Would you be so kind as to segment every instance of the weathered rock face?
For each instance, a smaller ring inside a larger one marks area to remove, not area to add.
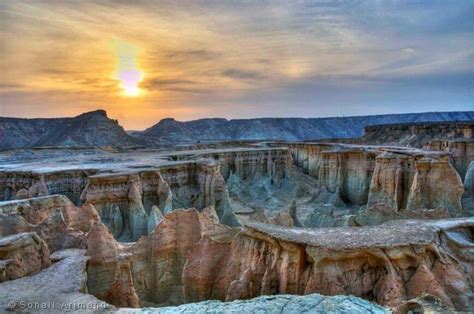
[[[333,150],[335,145],[331,144],[322,143],[317,145],[310,145],[302,143],[289,144],[289,149],[291,150],[295,164],[303,169],[307,173],[312,176],[318,178],[321,164],[322,152],[324,151]]]
[[[435,209],[439,207],[445,207],[454,215],[459,215],[462,211],[461,199],[463,194],[462,181],[452,164],[450,152],[440,152],[398,147],[319,143],[288,144],[295,159],[295,164],[302,166],[304,171],[319,180],[318,186],[322,189],[318,198],[321,204],[330,204],[336,211],[352,205],[370,207],[380,204],[393,209],[394,213],[404,209],[416,210],[421,209]],[[320,216],[323,209],[318,208],[318,217],[310,219],[309,225],[324,225],[327,223]],[[348,221],[344,222],[340,221],[344,224],[350,224]],[[350,213],[356,214],[353,208]]]
[[[179,304],[186,302],[183,292],[182,276],[188,254],[195,245],[204,237],[211,235],[221,240],[232,236],[237,231],[218,223],[218,218],[214,210],[209,208],[200,213],[195,210],[180,210],[167,214],[151,235],[140,240],[131,250],[133,256],[132,269],[133,282],[138,295],[142,301],[146,301],[158,304]],[[202,256],[202,263],[211,262],[206,256]],[[212,251],[211,255],[219,255],[219,252]]]
[[[469,139],[473,137],[474,131],[474,124],[472,120],[463,122],[440,122],[418,123],[392,124],[377,125],[365,126],[364,139],[366,143],[388,145],[386,144],[417,147],[422,147],[431,141],[435,140],[458,139]]]
[[[470,237],[474,221],[470,219],[458,220],[440,220],[431,222],[417,221],[396,221],[376,227],[311,230],[294,229],[261,224],[252,224],[230,242],[222,243],[211,238],[204,238],[192,249],[184,268],[183,279],[186,301],[196,301],[208,298],[231,300],[254,297],[263,294],[304,294],[316,292],[328,295],[351,294],[389,306],[395,306],[406,300],[428,293],[440,298],[445,303],[458,309],[469,309],[472,305],[469,296],[473,274],[471,258],[466,254],[474,246]],[[200,262],[202,256],[212,261]],[[208,265],[220,265],[209,269]],[[210,254],[213,250],[220,254]],[[212,277],[207,276],[212,271]]]
[[[224,179],[227,180],[231,174],[238,176],[242,180],[258,180],[264,177],[269,177],[278,182],[287,175],[292,163],[291,155],[286,148],[266,148],[262,149],[233,150],[226,152],[222,152],[210,154],[203,154],[198,156],[205,158],[211,158],[214,160],[219,161],[221,173]]]
[[[460,215],[462,211],[461,199],[464,192],[461,179],[457,172],[447,161],[439,160],[431,160],[423,159],[416,162],[416,172],[410,190],[408,198],[407,209],[414,210],[418,208],[434,208],[441,206],[448,208],[456,215]]]
[[[321,153],[321,162],[319,172],[320,187],[327,189],[329,192],[334,193],[339,189],[339,196],[344,202],[359,205],[363,205],[367,203],[369,187],[371,182],[372,175],[374,168],[376,153],[371,151],[345,150],[339,150],[335,151],[327,151]]]
[[[40,270],[50,265],[49,252],[47,245],[37,234],[32,232],[33,233],[20,233],[6,237],[0,238],[0,282],[11,280],[27,276]]]
[[[385,153],[376,157],[376,162],[374,172],[371,183],[367,206],[369,207],[378,203],[382,203],[396,211],[403,209],[415,210],[423,208],[430,209],[434,209],[441,206],[449,209],[453,215],[459,215],[462,211],[462,207],[461,200],[463,191],[461,178],[456,171],[451,165],[447,156],[442,156],[433,158],[429,157],[413,155],[413,156],[389,153]]]
[[[54,195],[24,200],[19,200],[0,203],[0,235],[12,235],[22,232],[35,232],[47,243],[50,250],[53,251],[71,248],[80,248],[84,247],[84,238],[86,233],[90,231],[94,223],[98,223],[100,219],[96,211],[93,206],[89,204],[85,204],[80,207],[75,206],[67,197],[60,195]]]
[[[139,307],[140,303],[135,291],[131,275],[131,262],[130,255],[124,253],[122,248],[105,225],[98,222],[87,236],[87,254],[90,258],[87,267],[87,291],[100,299],[117,306],[126,307]]]
[[[76,204],[79,203],[81,193],[86,185],[88,175],[89,176],[97,171],[91,170],[65,170],[61,171],[56,171],[48,173],[37,173],[29,171],[10,171],[0,172],[0,200],[9,200],[29,198],[57,194],[65,195]]]
[[[258,223],[249,223],[244,230],[240,231],[219,224],[210,210],[199,213],[195,210],[178,210],[166,215],[150,236],[141,238],[138,243],[117,251],[132,253],[131,266],[131,280],[121,281],[115,289],[133,286],[139,301],[164,305],[213,299],[230,301],[271,294],[307,294],[315,292],[327,295],[350,294],[374,301],[385,306],[396,306],[405,301],[427,293],[439,298],[448,305],[460,309],[472,308],[469,298],[473,276],[472,261],[469,252],[474,246],[470,235],[474,226],[474,219],[458,219],[426,221],[418,220],[393,221],[376,227],[308,229],[289,228]],[[114,278],[123,271],[116,268],[113,275],[106,278]],[[113,286],[113,281],[104,280],[108,289]],[[107,301],[116,304],[119,300],[109,297]],[[114,253],[111,260],[117,260],[119,253]]]
[[[307,294],[316,292],[328,295],[351,294],[388,306],[396,306],[407,300],[418,297],[425,293],[436,296],[449,306],[459,309],[470,309],[469,293],[472,289],[473,276],[472,261],[469,253],[474,247],[471,236],[474,226],[474,219],[458,219],[427,221],[413,220],[395,221],[374,227],[309,229],[291,228],[251,222],[242,230],[220,224],[217,213],[210,207],[200,212],[196,210],[176,210],[164,215],[152,233],[131,244],[119,244],[107,227],[98,221],[86,224],[90,228],[83,238],[89,259],[87,270],[87,291],[97,297],[117,306],[128,307],[137,307],[144,304],[177,304],[212,299],[225,300],[246,299],[266,294]],[[75,225],[83,223],[69,213],[70,221],[74,221]],[[48,215],[48,211],[38,211],[39,220]]]
[[[445,140],[431,141],[426,147],[431,150],[446,151],[451,153],[452,159],[452,163],[460,175],[462,179],[464,179],[470,162],[474,160],[474,139],[466,140]]]
[[[464,184],[465,192],[463,196],[463,208],[470,216],[474,215],[474,161],[471,161],[469,165],[467,172],[466,170],[466,175],[464,180]]]
[[[81,197],[83,201],[94,205],[99,212],[103,221],[110,229],[116,238],[135,241],[153,229],[157,222],[156,216],[162,213],[167,213],[176,208],[194,207],[200,209],[214,205],[221,221],[232,226],[237,224],[228,202],[227,190],[224,179],[220,173],[219,164],[212,162],[190,162],[171,166],[163,167],[157,170],[126,174],[103,174],[89,177],[88,184]],[[153,205],[157,207],[152,211]]]

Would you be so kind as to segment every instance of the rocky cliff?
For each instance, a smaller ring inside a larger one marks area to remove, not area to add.
[[[422,122],[449,121],[474,121],[474,112],[442,112],[364,116],[321,118],[278,118],[244,119],[229,120],[223,119],[206,119],[184,122],[177,121],[173,119],[164,119],[155,125],[144,131],[135,134],[143,138],[165,144],[203,141],[248,140],[278,140],[295,141],[334,138],[351,138],[362,137],[364,133],[364,127],[375,124],[392,124]]]
[[[423,147],[433,141],[445,140],[452,140],[469,139],[473,138],[474,128],[474,120],[472,116],[471,119],[466,121],[457,121],[413,123],[405,123],[378,125],[370,125],[365,127],[363,139],[366,143],[375,144],[408,146],[417,147]]]
[[[473,306],[469,296],[473,276],[472,263],[468,253],[474,247],[470,236],[474,223],[472,219],[440,220],[427,222],[422,220],[396,221],[376,227],[312,229],[288,228],[250,222],[242,231],[219,224],[211,209],[200,213],[195,210],[178,210],[167,214],[151,235],[128,247],[118,248],[113,237],[102,236],[89,242],[88,250],[96,264],[91,264],[89,268],[89,291],[97,296],[117,305],[132,304],[138,299],[142,302],[164,305],[215,299],[228,301],[272,294],[307,294],[315,292],[327,295],[350,294],[388,306],[397,306],[406,300],[428,294],[439,298],[451,307],[464,310]],[[116,252],[105,260],[102,256],[107,252]],[[126,255],[126,266],[116,267],[124,261]],[[91,278],[101,278],[99,283]],[[102,269],[99,276],[97,268]]]
[[[462,206],[461,201],[464,191],[462,179],[453,166],[453,155],[448,151],[433,151],[398,147],[320,143],[287,143],[297,164],[307,173],[318,180],[318,184],[321,189],[319,197],[319,203],[330,204],[335,208],[354,205],[359,206],[363,205],[368,208],[382,204],[396,213],[404,210],[413,211],[425,209],[447,208],[454,216],[462,214]],[[310,225],[314,223],[318,224],[322,222],[313,221]]]
[[[145,141],[132,137],[126,133],[116,120],[111,120],[103,109],[86,113],[70,118],[38,119],[0,118],[0,149],[26,148],[51,146],[58,147],[114,147],[119,148],[141,146],[148,144]]]

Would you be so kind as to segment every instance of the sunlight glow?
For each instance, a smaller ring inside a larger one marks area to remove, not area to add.
[[[139,87],[139,83],[143,80],[143,72],[138,68],[137,61],[137,48],[129,43],[119,40],[115,40],[113,45],[114,49],[117,59],[117,67],[115,77],[117,79],[120,81],[120,87],[122,88],[124,96],[134,97],[139,95],[141,91]]]

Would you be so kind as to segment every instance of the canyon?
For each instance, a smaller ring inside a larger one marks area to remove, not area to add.
[[[76,121],[62,120],[49,132],[45,123],[35,122],[29,138],[14,147],[6,141],[0,154],[0,292],[2,309],[21,311],[24,303],[50,302],[58,313],[68,304],[86,304],[88,311],[133,312],[143,308],[155,312],[257,311],[269,307],[283,312],[306,311],[401,313],[409,311],[467,311],[474,308],[473,234],[474,230],[474,148],[472,112],[459,113],[461,121],[453,121],[454,114],[409,116],[409,123],[386,124],[387,116],[369,125],[361,121],[356,130],[343,134],[326,134],[336,139],[292,137],[278,133],[251,141],[240,141],[252,137],[228,135],[225,142],[195,142],[197,137],[170,133],[162,142],[179,135],[190,140],[164,145],[148,136],[128,134],[117,124],[111,128],[106,114],[99,112]],[[101,140],[89,137],[89,130],[108,133]],[[225,136],[207,121],[201,127]],[[67,135],[64,127],[69,128],[80,136]],[[185,134],[191,126],[179,126]],[[38,287],[47,287],[47,292],[41,294]],[[224,126],[231,122],[217,121]]]

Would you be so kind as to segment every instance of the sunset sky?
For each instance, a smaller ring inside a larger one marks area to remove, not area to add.
[[[104,109],[127,129],[144,129],[166,117],[187,120],[205,117],[242,118],[261,117],[308,117],[430,111],[474,110],[474,1],[238,1],[210,1],[76,0],[0,0],[0,116],[33,117],[52,117],[76,115],[86,111]]]

